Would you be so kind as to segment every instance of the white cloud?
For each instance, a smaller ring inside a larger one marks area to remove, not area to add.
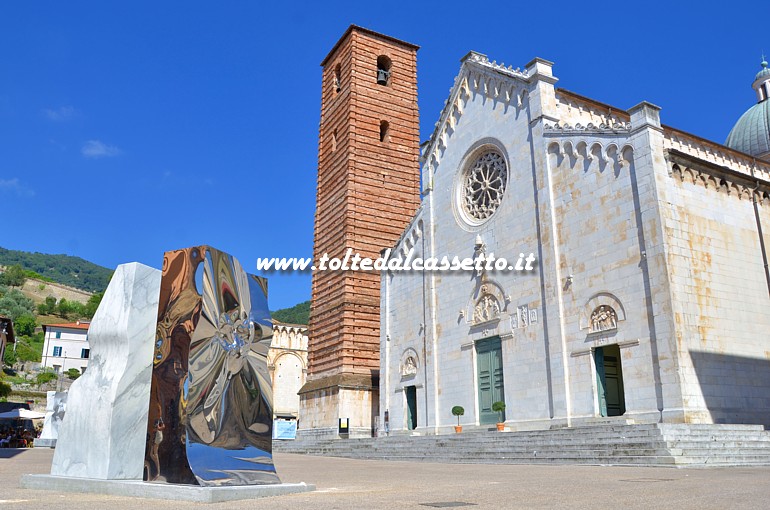
[[[35,191],[31,189],[24,186],[20,183],[18,178],[14,178],[6,180],[0,179],[0,192],[8,192],[13,193],[20,197],[27,198],[33,197],[35,195]]]
[[[46,117],[50,120],[56,122],[60,122],[67,121],[75,115],[76,111],[74,107],[70,106],[64,106],[54,109],[44,109],[43,112]]]
[[[106,144],[98,140],[88,140],[83,146],[81,150],[82,155],[87,158],[96,159],[106,157],[113,157],[123,153],[118,147]]]

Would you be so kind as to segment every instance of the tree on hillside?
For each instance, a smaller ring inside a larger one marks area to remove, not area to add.
[[[73,311],[73,307],[71,303],[64,298],[62,298],[59,302],[57,306],[57,312],[59,316],[66,319],[71,312]]]
[[[35,342],[36,338],[24,337],[17,337],[16,340],[15,350],[11,348],[6,349],[3,361],[6,365],[11,366],[18,362],[40,362],[42,358],[42,352],[43,342]]]
[[[0,287],[0,314],[10,318],[14,321],[23,315],[30,315],[34,316],[35,309],[34,302],[23,294],[17,289],[8,289],[8,287]]]
[[[5,382],[1,379],[0,380],[0,398],[2,399],[6,399],[11,394],[12,390],[11,386]],[[0,372],[1,375],[3,373],[1,372]]]
[[[103,293],[101,293],[90,297],[87,305],[77,301],[68,301],[63,297],[55,307],[55,313],[61,317],[70,320],[88,319],[92,318],[100,303]],[[37,310],[41,310],[39,306]]]
[[[11,368],[18,360],[18,358],[15,351],[11,348],[6,348],[3,359],[3,363]]]
[[[277,310],[278,311],[271,312],[271,316],[274,320],[285,323],[290,324],[307,325],[309,321],[310,305],[310,301],[305,301],[307,302],[300,303],[290,308]]]
[[[97,265],[80,258],[64,255],[53,255],[38,253],[32,253],[0,248],[0,265],[6,266],[19,265],[29,271],[33,271],[46,278],[64,284],[92,292],[97,292],[105,290],[112,276],[112,270]]]
[[[4,272],[0,274],[0,285],[5,285],[13,287],[22,287],[26,280],[25,270],[20,265],[16,264],[6,268]]]
[[[100,292],[95,294],[91,296],[85,306],[85,314],[87,318],[92,318],[96,312],[99,306],[104,295],[104,292]]]
[[[38,309],[38,314],[43,315],[51,315],[56,312],[56,308],[57,302],[55,296],[48,296],[43,303],[38,304],[37,311]]]
[[[56,373],[49,371],[45,371],[37,374],[36,379],[37,386],[41,386],[57,379],[58,377]]]
[[[35,317],[31,314],[24,314],[16,318],[14,322],[14,330],[17,336],[32,336],[34,333],[37,326],[37,322]]]

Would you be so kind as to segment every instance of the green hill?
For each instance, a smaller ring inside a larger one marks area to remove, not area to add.
[[[310,306],[310,301],[305,301],[307,302],[300,303],[290,308],[282,309],[272,312],[271,313],[271,317],[276,320],[285,323],[290,324],[307,325],[309,320]]]
[[[27,252],[0,248],[0,266],[20,265],[26,270],[33,271],[52,281],[91,292],[103,292],[109,283],[113,271],[80,258],[61,254],[55,255]]]

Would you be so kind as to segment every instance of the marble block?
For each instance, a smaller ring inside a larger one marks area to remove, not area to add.
[[[86,372],[72,384],[69,392],[66,416],[62,423],[50,474],[69,477],[103,479],[141,480],[143,475],[145,440],[152,367],[153,347],[157,317],[161,271],[137,263],[118,265],[89,329],[88,336],[91,357]]]
[[[44,421],[44,425],[40,437],[34,440],[35,447],[55,447],[58,437],[59,429],[64,417],[68,392],[47,391],[47,396],[46,415]]]

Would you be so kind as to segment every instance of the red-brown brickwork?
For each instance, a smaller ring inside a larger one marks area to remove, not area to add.
[[[419,127],[416,73],[416,46],[352,25],[323,62],[321,121],[320,125],[317,203],[315,218],[314,253],[317,262],[323,254],[341,258],[349,247],[363,257],[377,258],[381,250],[393,246],[419,206]],[[314,272],[309,333],[309,381],[341,373],[370,374],[379,368],[379,299],[380,275],[376,272],[326,272]],[[378,57],[384,55],[392,62],[387,86],[377,83]],[[381,121],[389,123],[385,140],[380,141]]]

